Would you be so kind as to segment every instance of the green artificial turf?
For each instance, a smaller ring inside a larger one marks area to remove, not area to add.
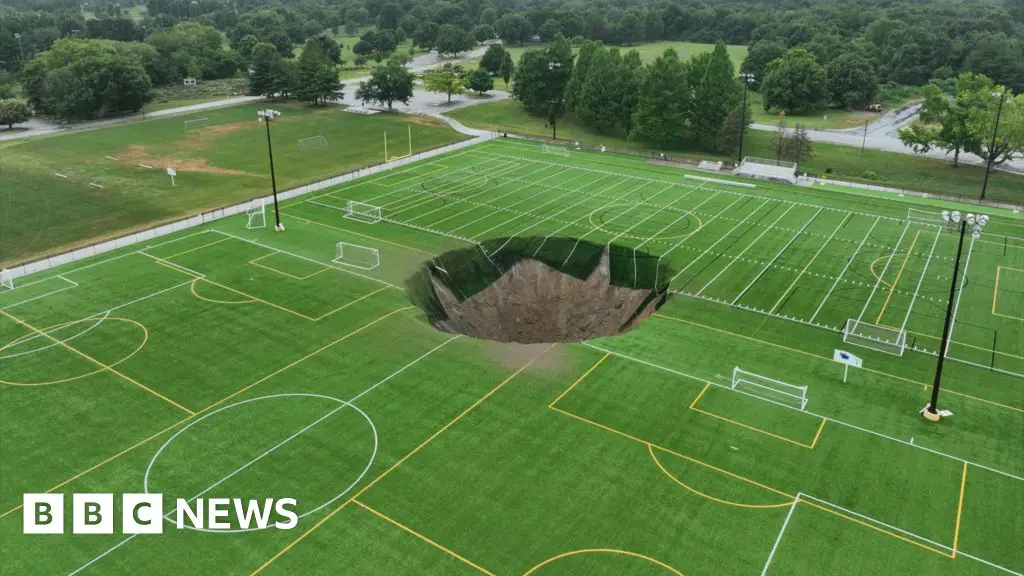
[[[0,262],[4,267],[102,237],[112,236],[271,193],[264,127],[257,122],[256,111],[267,104],[252,104],[50,137],[11,141],[0,145]],[[411,125],[414,151],[427,150],[466,138],[434,119],[393,114],[363,115],[347,113],[340,107],[312,108],[302,104],[273,104],[283,113],[272,129],[279,191],[382,162],[384,130],[404,149]],[[298,139],[322,135],[330,142],[325,149],[301,150]],[[183,122],[208,117],[208,126],[186,133]],[[178,173],[173,187],[164,169],[172,165]]]
[[[932,425],[916,413],[928,401],[957,236],[905,216],[920,203],[757,182],[754,189],[684,178],[705,175],[611,153],[544,154],[537,143],[498,140],[287,202],[281,212],[288,231],[247,230],[240,215],[26,277],[0,296],[0,563],[13,574],[685,574],[852,575],[905,574],[997,575],[1024,571],[1020,540],[1024,485],[1024,240],[1020,218],[995,214],[982,237],[965,245],[965,276],[939,403],[955,415]],[[477,241],[514,235],[582,238],[663,256],[673,271],[670,299],[632,333],[587,342],[524,346],[485,342],[435,331],[399,287],[424,261]],[[161,492],[166,497],[295,497],[302,517],[296,529],[213,535],[166,526],[163,535],[22,535],[21,494],[45,492]],[[857,318],[909,330],[902,357],[845,343],[838,327]],[[366,271],[334,261],[338,241],[379,249],[380,266]],[[782,387],[731,386],[735,367],[807,389],[805,409]],[[371,225],[344,218],[348,199],[380,206],[384,220]],[[865,360],[845,381],[831,353],[840,347]]]

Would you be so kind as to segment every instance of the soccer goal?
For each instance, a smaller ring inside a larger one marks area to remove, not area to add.
[[[797,386],[770,378],[735,367],[732,376],[731,388],[775,403],[791,406],[804,410],[808,402],[806,386]]]
[[[791,183],[796,183],[796,174],[797,164],[792,162],[752,157],[744,157],[739,167],[734,172],[734,174],[758,179],[774,181],[779,181]]]
[[[266,224],[265,203],[263,199],[252,201],[246,212],[247,220],[246,229],[253,229],[264,228]]]
[[[336,246],[336,255],[332,262],[342,265],[353,267],[365,270],[371,270],[378,267],[380,262],[378,249],[344,242],[339,242]]]
[[[867,323],[853,318],[847,320],[843,333],[843,342],[902,357],[906,344],[906,331],[897,328]]]
[[[208,126],[209,122],[208,117],[198,118],[199,119],[185,120],[184,123],[184,129],[186,132]]]
[[[550,145],[542,144],[542,152],[547,153],[553,154],[560,155],[564,157],[569,157],[569,150],[562,146],[554,146]]]
[[[306,151],[323,149],[328,147],[328,141],[323,135],[319,135],[297,140],[297,145],[300,150]]]
[[[380,207],[364,203],[353,201],[349,201],[345,210],[345,218],[365,223],[372,224],[380,222],[382,220]]]
[[[5,269],[0,269],[0,291],[5,290],[14,290],[13,275],[9,270]]]

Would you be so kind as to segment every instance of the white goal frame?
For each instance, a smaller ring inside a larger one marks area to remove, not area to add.
[[[557,146],[542,144],[541,149],[543,153],[547,153],[559,155],[566,157],[570,156],[569,150],[563,146]]]
[[[209,124],[209,117],[197,118],[199,119],[184,120],[184,131],[186,132],[208,126]]]
[[[261,199],[252,202],[246,212],[247,218],[246,229],[255,229],[264,228],[266,225],[266,214],[265,201]]]
[[[843,331],[843,343],[848,343],[866,348],[902,357],[906,346],[906,331],[902,329],[869,323],[851,318],[846,321]]]
[[[346,206],[344,218],[370,224],[374,224],[378,223],[382,220],[381,207],[355,201],[349,201]]]
[[[0,269],[0,291],[5,290],[14,290],[13,276],[10,270],[4,269]]]
[[[807,392],[807,386],[797,386],[741,369],[738,365],[733,369],[731,387],[735,391],[740,384],[745,384],[763,390],[768,390],[774,395],[793,399],[801,411],[805,410],[808,401]],[[767,395],[763,396],[747,391],[739,391],[777,404],[790,406],[775,398]]]
[[[335,257],[332,262],[342,265],[357,268],[364,270],[372,270],[376,268],[380,265],[379,251],[375,248],[344,242],[337,242]]]
[[[306,151],[323,149],[328,147],[329,145],[327,138],[321,135],[318,135],[300,139],[297,142],[297,147],[301,150]]]

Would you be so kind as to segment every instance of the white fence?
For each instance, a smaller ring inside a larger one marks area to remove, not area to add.
[[[9,268],[12,279],[42,271],[117,249],[136,244],[245,212],[255,199],[191,216],[173,222],[67,252]],[[485,134],[472,139],[429,150],[386,164],[380,164],[350,172],[331,178],[278,193],[278,200],[283,201],[328,188],[366,176],[395,169],[400,166],[468,147],[494,138],[495,134]],[[273,203],[273,195],[261,198],[266,204]]]

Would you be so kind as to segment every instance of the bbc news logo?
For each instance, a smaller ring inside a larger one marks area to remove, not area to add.
[[[165,516],[163,495],[151,493],[121,494],[120,519],[121,534],[162,534],[165,522],[172,523],[176,528],[209,531],[261,530],[270,527],[285,530],[294,528],[299,521],[295,510],[296,500],[291,498],[271,499],[211,498],[177,499],[173,510]],[[116,513],[114,502],[114,494],[72,494],[70,515],[72,534],[114,534]],[[28,534],[65,534],[65,494],[23,494],[23,533]]]

